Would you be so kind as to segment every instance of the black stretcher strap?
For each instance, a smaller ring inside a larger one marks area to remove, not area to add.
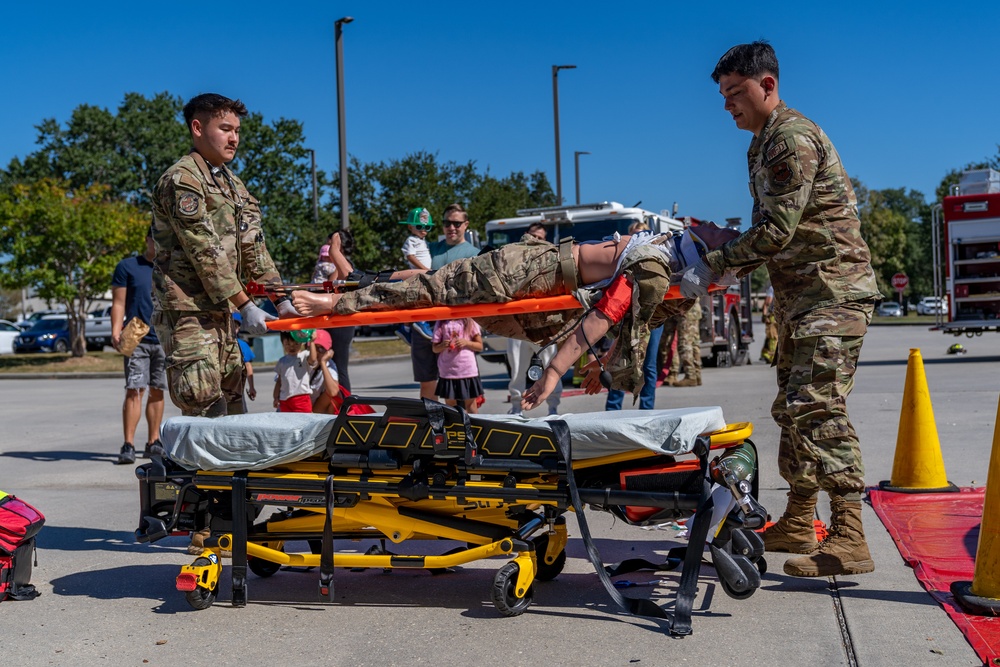
[[[246,470],[234,473],[232,480],[232,542],[231,546],[232,572],[232,603],[234,607],[245,607],[247,602],[247,545],[248,537],[247,484],[248,474]]]
[[[478,461],[478,445],[474,437],[471,426],[471,421],[468,412],[462,406],[458,405],[457,408],[462,417],[463,421],[465,437],[465,464],[472,465]]]
[[[326,511],[321,545],[320,564],[320,595],[327,601],[333,601],[333,576],[334,572],[333,561],[333,540],[332,521],[335,502],[334,489],[334,475],[328,475],[324,481],[324,488]]]
[[[549,421],[555,440],[566,465],[566,474],[573,508],[576,514],[582,537],[588,556],[608,594],[620,608],[633,615],[671,620],[671,615],[656,604],[647,599],[630,598],[622,594],[614,585],[604,567],[598,550],[593,541],[579,495],[572,467],[571,443],[568,425],[562,420]]]

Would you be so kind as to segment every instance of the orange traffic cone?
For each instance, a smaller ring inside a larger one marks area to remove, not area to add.
[[[960,581],[951,584],[951,591],[958,603],[969,613],[978,615],[993,616],[1000,615],[1000,406],[998,406],[998,415],[994,433],[990,463],[984,500],[983,511],[972,582]]]
[[[959,491],[957,487],[947,480],[935,421],[921,355],[919,349],[911,348],[909,356],[891,480],[881,482],[879,486],[885,490],[912,493]]]

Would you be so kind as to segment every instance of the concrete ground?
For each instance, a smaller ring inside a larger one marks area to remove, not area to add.
[[[33,601],[0,603],[0,663],[15,665],[231,665],[250,661],[302,665],[469,665],[490,662],[513,665],[863,665],[978,665],[979,660],[953,623],[917,582],[874,512],[866,506],[863,517],[877,568],[875,574],[812,580],[791,578],[782,573],[783,555],[769,554],[762,588],[746,601],[725,596],[709,566],[702,569],[691,637],[671,640],[657,623],[618,614],[593,572],[571,517],[567,568],[554,582],[537,582],[535,602],[522,617],[502,618],[489,601],[490,584],[502,560],[483,561],[437,577],[422,571],[336,572],[334,604],[318,602],[316,572],[282,572],[266,580],[250,574],[248,607],[231,608],[226,570],[218,603],[206,611],[193,611],[172,584],[180,565],[190,562],[184,538],[167,538],[153,545],[135,544],[132,534],[139,516],[133,467],[111,465],[121,441],[120,409],[123,383],[120,379],[4,380],[0,382],[0,488],[37,505],[48,517],[38,541],[38,562],[33,581],[44,595]],[[961,358],[944,354],[954,340],[919,326],[874,326],[867,337],[849,406],[862,443],[870,485],[890,477],[900,417],[901,397],[910,347],[922,350],[947,474],[958,486],[984,485],[997,411],[1000,336],[960,340],[970,351]],[[657,408],[721,404],[729,422],[752,421],[761,455],[761,501],[773,514],[781,513],[786,487],[776,471],[777,431],[768,414],[774,391],[774,372],[762,363],[728,369],[706,369],[701,388],[659,388]],[[628,527],[605,513],[587,512],[604,561],[663,556],[671,545],[669,532]],[[353,366],[355,394],[417,396],[407,359]],[[506,379],[500,366],[484,363],[481,368],[488,393],[484,411],[505,412]],[[562,401],[562,412],[602,411],[604,396],[571,396]],[[628,591],[669,603],[678,575],[669,573],[665,585]],[[268,374],[261,373],[254,411],[270,411]]]

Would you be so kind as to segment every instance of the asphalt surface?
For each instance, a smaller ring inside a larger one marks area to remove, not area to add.
[[[133,542],[139,507],[132,466],[112,466],[121,442],[120,410],[123,382],[119,379],[0,379],[0,488],[38,506],[48,518],[38,540],[38,564],[32,579],[43,595],[34,601],[0,603],[0,665],[230,665],[251,662],[303,665],[652,665],[978,665],[980,661],[950,619],[921,587],[873,511],[866,505],[864,519],[877,570],[869,575],[808,580],[782,574],[783,555],[769,553],[761,590],[741,602],[725,596],[710,566],[703,566],[690,638],[671,639],[657,623],[617,613],[589,564],[571,516],[567,568],[555,581],[536,583],[535,603],[520,617],[501,618],[488,598],[492,579],[503,560],[482,561],[436,577],[424,571],[336,571],[334,604],[319,603],[316,572],[281,572],[267,580],[250,575],[247,608],[231,608],[227,567],[216,604],[203,612],[191,609],[173,585],[180,566],[190,562],[184,538],[172,537],[148,546]],[[945,349],[956,340],[917,326],[878,326],[867,336],[849,407],[862,442],[869,485],[891,476],[909,348],[921,348],[948,478],[959,486],[984,485],[997,411],[1000,337],[960,339],[970,353],[948,357]],[[783,509],[786,487],[776,471],[777,431],[768,414],[774,391],[774,371],[760,362],[732,369],[705,369],[701,388],[659,388],[657,408],[721,404],[729,422],[752,421],[761,455],[761,502],[775,515]],[[605,563],[632,557],[661,558],[672,545],[669,532],[627,526],[605,513],[587,512]],[[407,359],[358,365],[352,373],[355,394],[417,396]],[[506,412],[503,367],[482,363],[487,400],[483,411]],[[664,585],[630,589],[627,594],[669,603],[679,574],[639,575],[632,579],[664,579]],[[562,401],[562,412],[602,410],[604,397],[572,396]],[[270,411],[269,374],[260,373],[254,411]],[[167,417],[179,413],[168,404]]]

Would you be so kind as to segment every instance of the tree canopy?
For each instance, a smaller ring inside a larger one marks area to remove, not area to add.
[[[8,256],[7,261],[0,263],[0,287],[9,288],[31,285],[41,298],[64,305],[69,318],[74,356],[82,356],[85,351],[83,323],[93,300],[100,297],[108,290],[111,275],[118,261],[134,251],[142,250],[148,219],[129,203],[108,198],[109,188],[103,184],[70,190],[67,184],[44,178],[33,183],[15,185],[0,195],[0,252]]]

